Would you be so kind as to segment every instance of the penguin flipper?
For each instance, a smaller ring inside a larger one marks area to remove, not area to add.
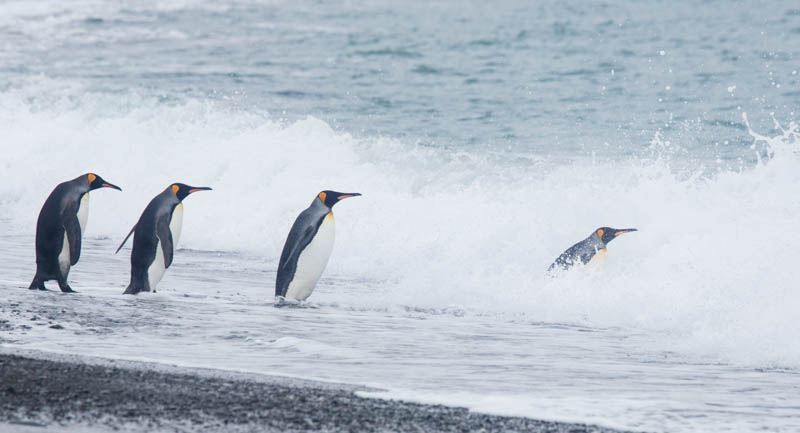
[[[595,251],[587,246],[587,241],[585,240],[573,245],[561,254],[548,269],[548,272],[558,269],[566,270],[574,266],[579,262],[586,264],[592,257]]]
[[[134,232],[136,228],[136,223],[131,230],[129,232],[125,238],[119,246],[115,252],[116,255],[121,249],[130,237]]]
[[[548,268],[548,272],[558,269],[566,270],[580,263],[584,265],[588,264],[597,252],[599,250],[589,243],[587,239],[572,246],[559,256],[552,265]]]
[[[554,271],[557,269],[565,270],[571,268],[575,263],[575,258],[568,250],[563,253],[552,263],[548,269],[548,273]]]
[[[169,226],[171,217],[166,215],[159,219],[157,226],[157,235],[160,241],[161,246],[164,258],[164,263],[165,269],[170,267],[173,260],[173,237]]]
[[[303,230],[297,221],[290,232],[283,250],[279,263],[276,280],[276,296],[285,296],[287,291],[296,271],[298,260],[301,252],[310,244],[314,237],[318,228],[318,224],[307,225]]]
[[[74,203],[67,205],[62,213],[62,220],[69,245],[70,265],[74,266],[79,260],[81,249],[82,234],[81,231],[80,223],[77,216],[77,203]]]

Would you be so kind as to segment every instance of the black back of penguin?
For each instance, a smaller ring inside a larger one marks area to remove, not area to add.
[[[548,269],[548,273],[560,268],[566,270],[580,263],[584,265],[588,264],[597,253],[606,249],[608,243],[619,235],[638,230],[633,228],[625,229],[616,229],[608,227],[601,227],[592,232],[587,238],[575,244],[569,248],[556,259]]]
[[[88,181],[80,183],[81,177],[70,181],[64,182],[58,185],[47,198],[41,210],[37,221],[36,240],[37,266],[42,277],[48,279],[55,278],[58,273],[58,262],[57,257],[63,244],[63,236],[67,235],[70,239],[72,266],[79,260],[81,232],[77,214],[82,196],[89,191]]]
[[[310,206],[299,214],[290,230],[290,231],[281,254],[276,279],[276,285],[275,296],[286,296],[289,285],[294,277],[296,271],[298,259],[301,253],[313,239],[326,216],[331,210],[325,203],[316,197]]]
[[[172,236],[169,227],[173,210],[181,202],[172,191],[172,185],[151,200],[141,215],[139,219],[131,231],[134,235],[130,262],[131,266],[131,277],[129,285],[126,289],[125,294],[134,294],[144,291],[151,291],[148,276],[148,269],[155,259],[159,239],[162,239],[161,246],[164,254],[165,266],[171,265],[173,253]]]
[[[62,292],[73,292],[66,280],[71,266],[76,265],[80,257],[84,227],[79,219],[79,212],[83,211],[84,218],[88,218],[88,209],[81,209],[83,200],[88,192],[101,188],[122,189],[117,186],[107,182],[100,176],[93,173],[88,173],[58,184],[45,201],[40,211],[37,221],[35,243],[37,270],[29,289],[45,290],[44,282],[53,279],[57,280]],[[61,256],[65,263],[58,263]],[[61,251],[66,247],[69,251]],[[83,206],[88,206],[88,201]]]
[[[207,187],[193,187],[180,183],[175,183],[168,187],[150,201],[137,222],[117,249],[117,253],[133,233],[134,237],[131,258],[131,275],[130,282],[124,293],[129,294],[136,294],[143,291],[152,291],[156,288],[151,286],[148,270],[158,256],[159,243],[163,255],[164,269],[169,268],[173,261],[175,244],[172,231],[170,227],[175,209],[185,197],[194,192],[212,189]]]
[[[325,268],[331,249],[323,253],[317,252],[314,263],[305,263],[305,269],[301,270],[304,276],[293,293],[289,293],[297,275],[300,258],[318,235],[319,231],[326,219],[330,218],[327,232],[320,237],[329,239],[329,245],[332,250],[333,242],[333,218],[332,209],[335,204],[346,198],[360,196],[360,193],[344,193],[330,190],[326,190],[319,193],[312,202],[310,206],[300,213],[292,226],[282,251],[276,277],[275,296],[280,297],[289,297],[295,300],[303,300],[309,296],[315,287],[317,279]]]

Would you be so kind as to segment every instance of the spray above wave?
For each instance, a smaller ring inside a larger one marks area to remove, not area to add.
[[[265,268],[274,269],[297,209],[307,205],[307,198],[326,187],[364,192],[363,206],[340,209],[340,235],[327,274],[343,283],[321,287],[315,300],[376,308],[411,306],[530,317],[534,321],[645,328],[668,334],[676,351],[744,364],[800,366],[800,350],[793,344],[800,327],[795,319],[800,303],[793,266],[800,256],[794,245],[800,234],[795,215],[800,214],[800,202],[795,187],[800,181],[797,126],[792,124],[773,138],[752,133],[756,150],[768,156],[752,168],[691,177],[674,171],[666,158],[635,158],[605,162],[578,161],[554,166],[533,156],[462,153],[379,138],[356,138],[312,117],[290,124],[272,121],[267,114],[220,109],[201,100],[170,105],[132,95],[88,95],[46,106],[31,104],[15,90],[0,94],[0,124],[5,136],[0,199],[16,232],[29,233],[36,211],[52,185],[77,173],[100,169],[126,187],[126,192],[94,207],[88,236],[109,236],[120,241],[152,194],[177,180],[214,186],[215,199],[188,204],[184,247],[248,252],[264,256]],[[556,255],[593,228],[605,225],[640,228],[636,237],[614,247],[602,272],[571,272],[558,279],[546,279],[543,274]]]

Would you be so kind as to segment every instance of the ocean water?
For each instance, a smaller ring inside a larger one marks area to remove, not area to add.
[[[629,1],[588,4],[489,2],[294,2],[208,1],[82,2],[12,1],[0,3],[0,281],[2,346],[291,376],[368,385],[380,390],[364,395],[466,406],[483,412],[592,423],[655,432],[800,431],[800,278],[799,274],[800,154],[800,9],[793,1],[734,4],[712,1],[642,3]],[[37,212],[55,184],[92,170],[124,189],[94,191],[81,260],[69,276],[78,295],[24,291],[35,271],[33,242]],[[275,268],[291,222],[322,188],[364,193],[336,206],[337,240],[328,268],[308,303],[295,308],[273,308]],[[180,249],[155,295],[122,296],[128,277],[129,246],[112,254],[149,200],[173,181],[215,188],[187,199]],[[602,225],[639,228],[610,244],[606,266],[547,278],[544,270],[569,246]]]

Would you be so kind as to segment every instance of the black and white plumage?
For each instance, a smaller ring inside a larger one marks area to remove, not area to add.
[[[28,289],[46,290],[44,282],[55,279],[63,292],[74,292],[68,284],[67,279],[71,267],[77,263],[80,257],[82,238],[87,226],[90,191],[104,187],[120,190],[120,188],[107,182],[101,177],[93,173],[89,173],[57,185],[46,200],[39,214],[36,230],[36,255],[37,271]]]
[[[171,185],[151,200],[134,226],[118,248],[117,252],[121,249],[131,235],[134,234],[133,245],[131,255],[131,274],[130,283],[123,294],[136,294],[143,291],[147,292],[154,291],[166,271],[171,265],[173,261],[174,251],[180,236],[182,227],[183,209],[182,200],[192,193],[212,189],[207,187],[193,187],[180,183],[176,183]]]
[[[310,296],[327,264],[332,251],[335,235],[335,225],[332,208],[338,201],[349,197],[360,196],[360,193],[344,193],[327,190],[318,194],[307,209],[300,213],[290,231],[282,252],[277,273],[275,293],[276,297],[299,301],[304,300]]]
[[[548,269],[548,273],[558,269],[566,270],[579,263],[586,265],[605,261],[607,249],[607,244],[621,234],[636,231],[638,230],[634,228],[622,229],[616,229],[608,227],[601,227],[596,230],[588,237],[572,246],[559,256],[555,261]]]

